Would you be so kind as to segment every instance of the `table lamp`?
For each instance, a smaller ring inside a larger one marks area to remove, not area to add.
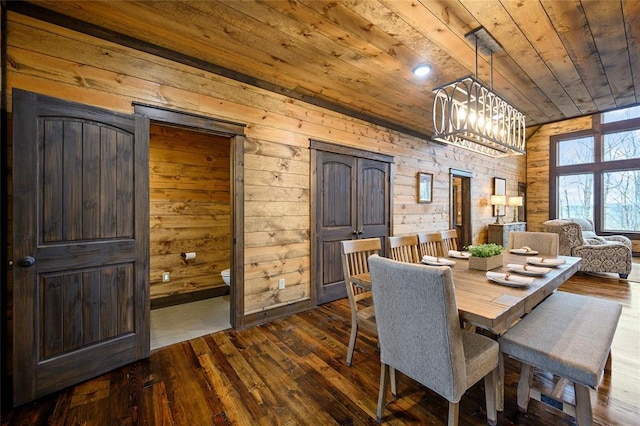
[[[523,205],[523,197],[521,196],[515,196],[513,197],[509,197],[508,201],[508,205],[512,207],[513,207],[513,222],[517,222],[517,213],[518,207]]]
[[[504,195],[491,195],[490,200],[490,204],[494,206],[496,206],[496,220],[495,224],[499,224],[501,222],[499,221],[500,215],[500,206],[505,205],[506,201],[506,196]]]

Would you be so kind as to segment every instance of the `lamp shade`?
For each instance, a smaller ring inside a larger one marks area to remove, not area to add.
[[[508,205],[513,207],[516,206],[518,207],[523,205],[523,197],[519,196],[515,196],[513,197],[509,197],[508,201]]]
[[[490,200],[490,204],[493,205],[505,205],[506,203],[506,196],[504,195],[491,195]]]

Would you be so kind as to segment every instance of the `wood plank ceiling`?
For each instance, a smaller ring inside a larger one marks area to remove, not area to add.
[[[137,2],[103,1],[33,1],[17,10],[117,41],[136,45],[140,48],[220,73],[227,76],[411,134],[429,137],[432,133],[432,89],[462,77],[475,74],[476,49],[463,35],[482,25],[504,48],[494,55],[493,89],[527,115],[527,125],[534,129],[538,125],[640,103],[640,1],[634,0],[525,0],[344,0],[192,1],[185,0]],[[490,84],[489,57],[479,54],[478,79],[486,85]],[[411,71],[419,63],[431,64],[434,70],[425,78],[416,78]]]

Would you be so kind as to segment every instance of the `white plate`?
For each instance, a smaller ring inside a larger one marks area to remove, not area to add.
[[[425,255],[422,259],[422,263],[423,263],[434,266],[451,266],[455,265],[455,261],[440,257],[427,256]]]
[[[533,276],[542,276],[550,272],[551,268],[531,266],[532,265],[512,264],[507,264],[507,267],[509,270],[522,275]]]
[[[465,251],[449,250],[448,252],[448,256],[450,257],[464,259],[468,259],[471,255],[469,252]]]
[[[539,253],[538,251],[529,249],[527,248],[518,248],[514,249],[511,249],[510,252],[511,253],[523,255],[535,255]]]
[[[525,277],[513,274],[488,271],[486,273],[486,277],[490,280],[505,286],[514,287],[525,287],[529,285],[535,281],[535,279],[530,277]]]
[[[556,267],[565,264],[565,260],[561,259],[552,258],[536,257],[527,257],[526,259],[527,263],[538,266],[547,267]]]

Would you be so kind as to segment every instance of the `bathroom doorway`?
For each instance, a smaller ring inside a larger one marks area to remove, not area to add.
[[[206,133],[196,129],[151,122],[149,142],[149,239],[151,326],[151,349],[191,338],[230,327],[229,286],[223,280],[221,271],[229,271],[231,258],[230,141],[228,137]]]
[[[238,312],[242,312],[243,272],[236,267],[243,264],[241,247],[243,242],[242,220],[235,220],[238,215],[238,196],[243,197],[243,190],[237,186],[237,174],[242,172],[242,162],[244,138],[229,129],[240,131],[244,127],[226,122],[221,124],[206,118],[136,104],[136,112],[148,117],[149,147],[149,208],[150,322],[151,350],[225,329],[241,327],[242,320]],[[222,277],[223,270],[231,277],[228,285]]]

